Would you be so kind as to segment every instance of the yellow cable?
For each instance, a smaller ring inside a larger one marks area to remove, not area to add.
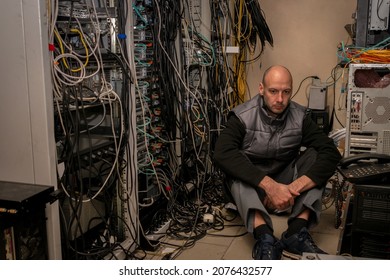
[[[83,35],[80,31],[81,30],[75,29],[70,29],[71,32],[75,32],[79,34],[80,39],[85,49],[86,55],[86,60],[84,64],[84,68],[85,67],[87,66],[89,61],[89,57],[88,48],[84,40],[84,36]],[[81,67],[77,69],[73,69],[70,71],[75,72],[81,71],[81,69],[82,69]]]
[[[80,37],[80,39],[85,49],[86,55],[86,60],[84,64],[84,67],[88,65],[89,59],[89,55],[88,48],[84,40],[83,34],[77,29],[72,29],[69,31],[73,32],[78,33]],[[61,52],[61,54],[63,54],[65,53],[61,38],[56,28],[54,31],[56,37],[58,41]],[[63,57],[62,59],[65,66],[65,67],[69,69],[70,68],[65,58]],[[76,69],[71,69],[72,72],[77,72],[81,71],[82,68],[80,67]]]
[[[55,28],[54,31],[54,33],[58,41],[61,52],[61,54],[64,54],[64,50],[61,37],[60,36],[57,30],[57,28]],[[64,57],[62,59],[66,67],[69,68],[66,61]]]
[[[349,53],[347,53],[347,57],[349,58],[351,63],[381,63],[385,64],[390,62],[390,50],[385,50],[381,49],[383,50],[369,50],[357,52],[352,51]]]
[[[237,78],[237,94],[239,98],[239,100],[235,100],[231,100],[232,96],[229,97],[231,109],[237,105],[242,98],[243,94],[242,79],[242,64],[239,59],[243,56],[246,51],[247,50],[241,48],[243,44],[240,44],[241,40],[241,23],[243,19],[244,0],[240,0],[239,5],[238,21],[236,45],[238,45],[240,49],[239,50],[239,54],[235,54],[234,56],[233,63],[233,68],[235,71],[234,73]],[[245,92],[245,87],[244,90]]]

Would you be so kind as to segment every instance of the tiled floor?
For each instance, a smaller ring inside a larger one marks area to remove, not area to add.
[[[155,252],[148,252],[146,259],[161,259],[173,252],[174,259],[179,260],[252,260],[252,248],[255,242],[252,234],[248,234],[239,216],[238,217],[231,222],[226,222],[223,231],[208,231],[209,234],[197,241],[193,247],[180,251],[180,254],[176,254],[175,247],[167,244],[183,245],[184,241],[180,241],[165,237],[161,241],[163,242]],[[335,210],[333,206],[323,211],[319,225],[310,232],[314,240],[320,248],[332,255],[335,255],[337,251],[340,237],[340,229],[335,229]],[[279,238],[286,227],[287,216],[279,216],[273,215],[274,230],[275,236]],[[285,256],[283,259],[287,259]]]

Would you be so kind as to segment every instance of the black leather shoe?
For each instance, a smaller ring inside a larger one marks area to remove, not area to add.
[[[297,233],[293,235],[288,238],[285,237],[286,233],[285,231],[282,235],[281,242],[284,250],[285,250],[293,254],[303,255],[302,254],[303,252],[312,253],[323,254],[327,254],[326,252],[322,250],[316,245],[308,231],[307,228],[302,228],[299,233]]]
[[[261,238],[256,241],[252,253],[252,258],[256,260],[280,260],[281,258],[282,252],[282,248],[280,242],[277,240],[271,235],[267,234],[264,234],[259,237]]]

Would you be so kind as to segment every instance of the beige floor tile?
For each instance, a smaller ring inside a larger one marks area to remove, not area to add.
[[[279,239],[280,239],[282,234],[287,228],[287,222],[288,216],[286,215],[281,216],[275,215],[271,215],[272,223],[273,221],[274,236]]]
[[[198,242],[201,242],[210,244],[223,245],[227,245],[232,243],[234,239],[246,233],[246,229],[242,226],[226,225],[224,229],[221,231],[213,230],[209,230],[207,235]]]
[[[312,232],[312,236],[314,241],[315,241],[319,248],[320,248],[329,254],[334,255],[336,254],[339,240],[339,236],[336,234],[321,233],[317,232]]]
[[[253,246],[255,243],[255,241],[252,234],[246,234],[246,235],[239,237],[235,238],[227,250],[223,257],[224,260],[251,260],[252,258],[252,250]]]
[[[229,247],[229,244],[225,246],[221,245],[210,244],[206,243],[198,242],[192,248],[184,250],[182,252],[179,256],[174,259],[179,260],[221,260]]]
[[[320,221],[318,225],[312,229],[312,232],[316,232],[332,234],[336,234],[338,231],[339,230],[335,228],[335,214],[326,213],[322,213],[321,216]]]

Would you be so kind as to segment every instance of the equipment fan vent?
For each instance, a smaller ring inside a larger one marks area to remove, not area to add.
[[[383,132],[383,153],[386,154],[390,155],[390,131],[388,130],[387,130]]]
[[[375,97],[371,99],[368,102],[365,107],[365,112],[368,119],[367,122],[371,122],[375,124],[385,124],[389,122],[390,120],[390,98],[386,97]]]

